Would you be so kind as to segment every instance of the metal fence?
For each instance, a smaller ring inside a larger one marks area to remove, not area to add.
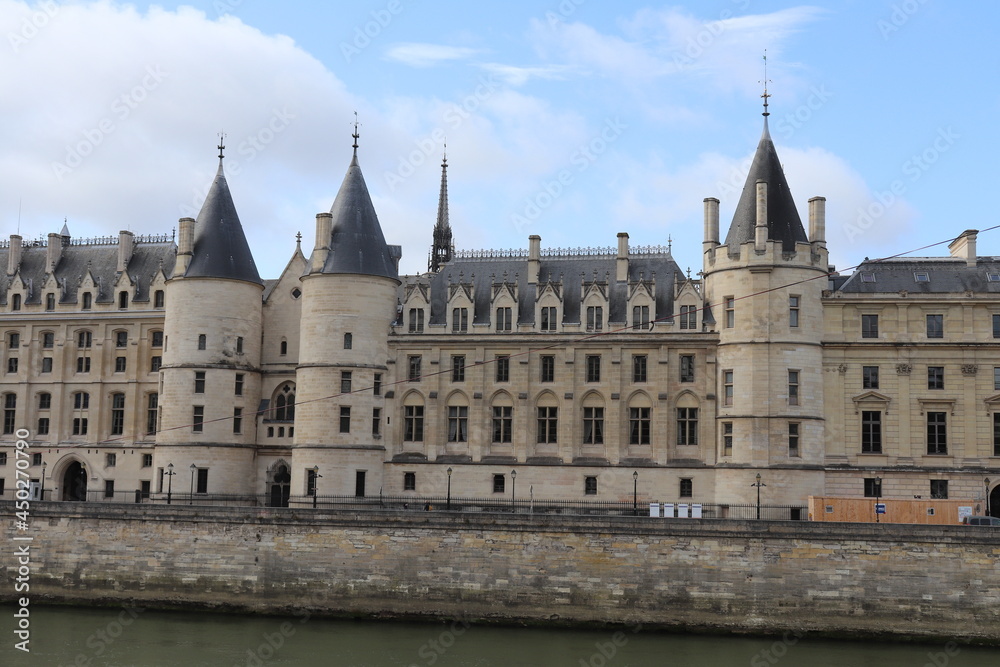
[[[163,493],[144,494],[139,491],[117,491],[111,494],[96,490],[87,492],[86,503],[111,503],[123,505],[150,504],[190,507],[220,506],[235,507],[314,508],[326,511],[369,511],[376,512],[443,511],[473,513],[504,513],[558,515],[626,516],[651,517],[650,500],[643,498],[623,500],[580,500],[576,501],[523,498],[512,499],[497,496],[476,498],[379,495],[371,496],[341,496],[333,495],[277,497],[270,495]],[[807,507],[783,505],[670,503],[658,503],[657,514],[664,518],[676,518],[790,520],[802,520],[807,517]],[[73,502],[52,498],[51,492],[46,489],[44,501]]]

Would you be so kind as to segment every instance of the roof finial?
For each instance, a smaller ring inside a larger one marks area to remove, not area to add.
[[[761,96],[764,100],[763,105],[764,110],[762,115],[766,118],[769,114],[768,107],[768,99],[771,95],[767,91],[767,85],[769,81],[767,77],[766,50],[765,48],[763,57],[764,71],[764,78],[762,82],[765,90]]]
[[[224,159],[224,152],[225,146],[224,142],[226,135],[224,131],[220,131],[218,135],[220,138],[220,142],[217,147],[219,150],[219,158],[220,160]]]
[[[296,240],[297,246],[300,250],[301,244],[302,236],[301,232],[297,232],[296,236]]]
[[[359,125],[358,118],[358,113],[356,110],[354,113],[355,117],[354,126],[354,132],[352,135],[354,141],[353,147],[354,151],[355,158],[357,154],[359,134],[358,129]]]
[[[672,238],[668,233],[668,248],[667,250],[669,255],[672,251]]]

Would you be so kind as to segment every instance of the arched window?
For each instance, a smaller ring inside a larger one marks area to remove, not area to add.
[[[281,340],[279,348],[280,348],[279,354],[282,356],[287,355],[288,347],[287,340]]]
[[[277,390],[274,400],[273,419],[277,421],[293,421],[295,410],[295,391],[294,386],[290,383],[285,383]]]

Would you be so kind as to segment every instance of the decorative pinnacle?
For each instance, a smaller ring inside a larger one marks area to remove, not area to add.
[[[302,235],[301,232],[297,232],[296,237],[297,246],[301,244]]]
[[[764,100],[763,105],[764,110],[762,115],[766,118],[769,114],[768,107],[768,99],[771,95],[767,91],[767,85],[769,81],[767,77],[766,49],[765,48],[763,57],[764,71],[764,79],[759,83],[763,83],[764,91],[761,96]]]
[[[356,110],[354,113],[355,117],[354,126],[354,132],[352,136],[354,140],[353,148],[355,157],[356,157],[358,146],[359,133],[358,130],[359,125],[358,118],[358,114]]]
[[[224,151],[225,147],[224,142],[226,136],[224,132],[220,132],[218,135],[220,138],[220,142],[217,147],[219,150],[219,158],[220,160],[224,159]]]

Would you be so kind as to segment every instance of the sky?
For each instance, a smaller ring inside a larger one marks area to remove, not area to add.
[[[703,198],[719,198],[724,236],[761,132],[765,53],[770,129],[804,225],[809,197],[827,197],[827,246],[838,269],[953,238],[963,231],[995,225],[1000,78],[1000,3],[983,0],[850,0],[804,4],[750,0],[655,3],[576,0],[481,2],[394,0],[335,2],[224,0],[185,2],[0,2],[0,232],[34,239],[67,225],[73,237],[172,233],[180,217],[196,216],[218,165],[219,132],[225,132],[227,179],[262,277],[276,278],[292,256],[298,231],[307,256],[315,243],[315,214],[329,210],[351,159],[355,113],[360,123],[359,159],[387,241],[403,246],[402,273],[425,272],[438,199],[442,154],[447,143],[450,215],[457,249],[526,248],[528,235],[539,234],[544,247],[614,247],[617,232],[628,231],[632,245],[667,245],[682,268],[701,269]],[[979,254],[1000,256],[1000,230],[980,234]],[[916,255],[945,255],[940,244]]]

